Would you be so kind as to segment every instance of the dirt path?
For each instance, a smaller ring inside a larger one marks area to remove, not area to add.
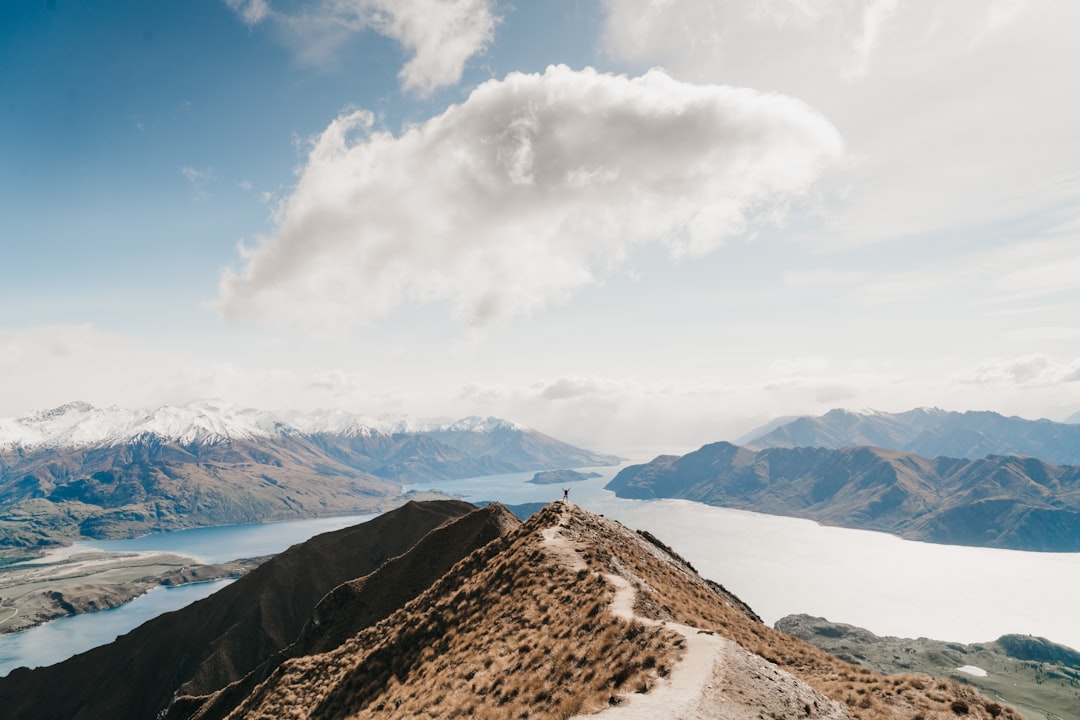
[[[766,713],[773,717],[795,717],[830,720],[846,720],[851,717],[842,706],[826,698],[798,679],[732,641],[694,627],[672,622],[662,622],[638,615],[633,611],[637,594],[630,582],[620,575],[608,574],[604,576],[615,588],[616,592],[609,609],[616,616],[654,627],[661,625],[682,635],[686,642],[685,654],[667,677],[659,679],[648,693],[627,693],[619,705],[594,714],[574,718],[602,718],[606,720],[652,720],[656,718],[675,720],[758,720]],[[559,525],[543,530],[545,548],[574,571],[588,568],[573,543],[562,535]]]

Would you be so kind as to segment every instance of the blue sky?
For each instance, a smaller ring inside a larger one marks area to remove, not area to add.
[[[1061,419],[1080,409],[1080,141],[1080,105],[1071,74],[1080,59],[1068,31],[1080,11],[1068,2],[950,0],[929,6],[886,0],[740,2],[733,0],[490,2],[483,0],[198,0],[180,3],[54,1],[7,3],[0,12],[0,414],[16,414],[81,398],[99,405],[151,406],[212,396],[257,407],[341,407],[374,414],[502,415],[581,442],[610,448],[687,446],[731,436],[773,416],[843,407],[984,409]]]

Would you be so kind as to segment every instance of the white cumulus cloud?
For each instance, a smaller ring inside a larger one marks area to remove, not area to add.
[[[461,104],[398,135],[374,130],[372,114],[360,110],[339,117],[315,140],[294,192],[279,206],[275,231],[241,251],[242,267],[223,273],[217,305],[226,317],[337,325],[378,318],[407,303],[447,303],[457,319],[472,326],[533,311],[564,299],[620,264],[635,245],[663,241],[675,256],[701,256],[762,222],[775,222],[843,153],[840,135],[825,118],[799,100],[745,89],[681,83],[658,69],[635,78],[557,66],[541,74],[514,74],[482,84]]]

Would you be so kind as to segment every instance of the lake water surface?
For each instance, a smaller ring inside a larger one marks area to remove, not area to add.
[[[74,655],[107,643],[147,621],[164,613],[181,608],[210,595],[234,580],[226,579],[167,588],[157,588],[117,608],[59,619],[20,633],[0,635],[0,676],[20,666],[35,667],[51,665]]]
[[[865,627],[878,634],[939,639],[967,643],[989,641],[1009,632],[1038,635],[1080,649],[1080,553],[1036,553],[938,545],[902,540],[883,533],[827,527],[809,521],[713,507],[681,500],[623,501],[602,488],[619,468],[591,468],[603,477],[570,485],[570,499],[588,510],[616,519],[630,527],[649,530],[691,562],[703,575],[717,581],[744,600],[770,625],[785,614],[803,612]],[[192,530],[89,545],[108,550],[165,550],[213,562],[279,551],[310,536],[371,518],[353,517]],[[471,501],[498,500],[508,505],[561,499],[561,486],[527,484],[533,473],[517,473],[408,487],[415,490],[437,489]],[[130,623],[122,633],[148,618],[124,615],[135,602],[114,610],[69,618],[17,635],[0,636],[0,669],[35,663],[39,649],[27,650],[27,642],[18,638],[62,622],[73,626],[68,637],[41,634],[33,646],[50,645],[49,663],[89,648],[69,646],[67,637],[86,638],[100,617],[113,612]],[[164,590],[168,595],[186,588]]]

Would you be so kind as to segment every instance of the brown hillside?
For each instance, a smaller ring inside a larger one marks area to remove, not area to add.
[[[238,679],[296,639],[321,597],[343,582],[367,574],[392,557],[404,553],[431,530],[474,510],[474,506],[458,501],[413,502],[366,523],[319,536],[287,550],[210,597],[181,610],[155,618],[117,640],[53,666],[31,670],[19,669],[0,679],[0,706],[5,716],[29,720],[51,718],[70,720],[96,720],[100,718],[153,718],[168,706],[175,692],[182,687],[187,694],[206,694]]]
[[[955,718],[1019,718],[1014,712],[980,697],[970,688],[921,676],[883,676],[849,665],[805,643],[763,625],[736,600],[655,541],[565,502],[547,507],[519,528],[465,557],[431,587],[396,612],[330,650],[285,661],[230,714],[230,718],[564,718],[602,710],[613,717],[724,718]]]
[[[390,615],[429,587],[467,554],[518,527],[521,523],[510,511],[496,503],[468,514],[430,532],[406,553],[391,559],[366,576],[343,583],[328,593],[318,604],[296,642],[270,658],[240,680],[209,696],[182,696],[169,709],[168,720],[195,718],[209,720],[224,717],[260,682],[286,659],[333,649],[357,633]]]

